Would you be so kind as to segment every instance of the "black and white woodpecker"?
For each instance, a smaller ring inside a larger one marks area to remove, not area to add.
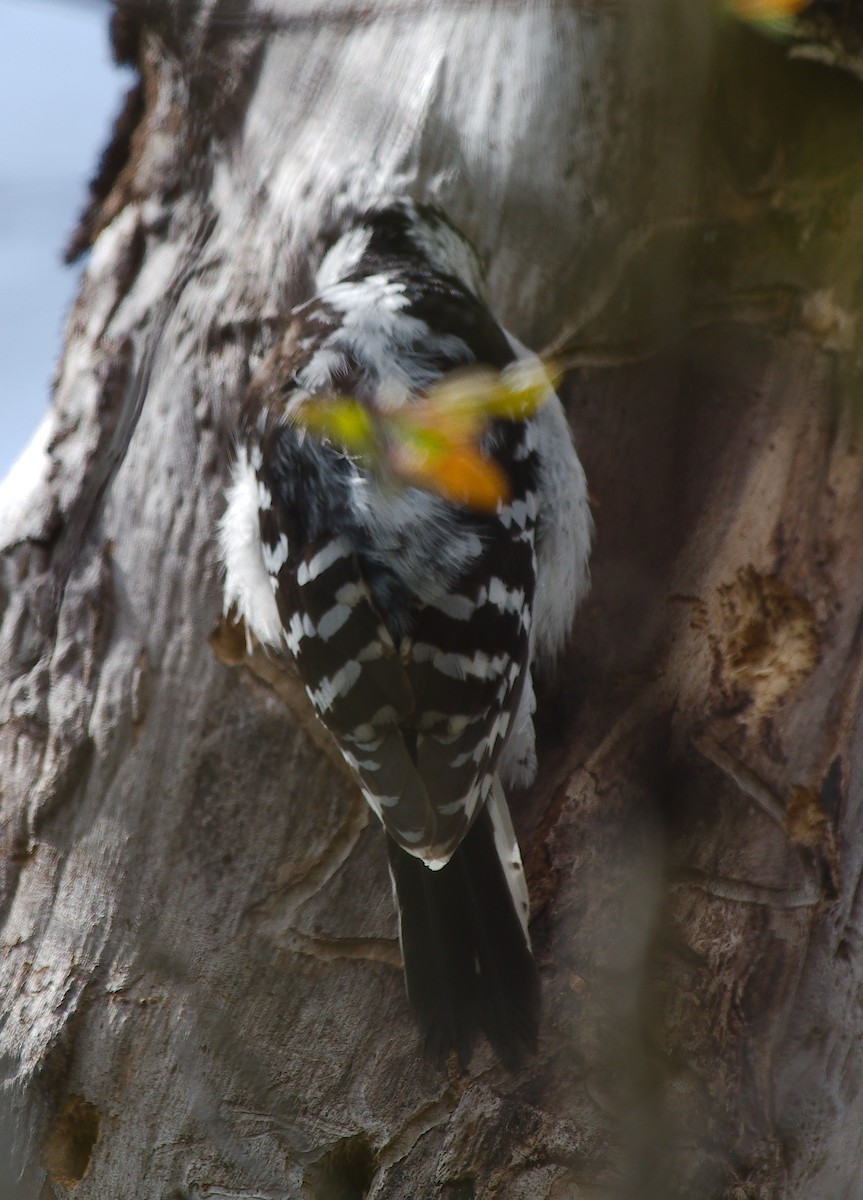
[[[233,474],[220,533],[227,602],[264,647],[290,651],[317,714],[338,744],[366,799],[384,825],[397,904],[407,989],[430,1059],[441,1065],[452,1049],[466,1065],[481,1029],[505,1064],[514,1065],[537,1046],[539,982],[528,935],[528,892],[503,786],[527,786],[535,775],[533,674],[553,662],[569,634],[577,604],[587,589],[591,523],[584,477],[560,402],[550,388],[547,401],[528,420],[496,420],[481,447],[508,476],[510,495],[494,512],[479,512],[417,487],[387,487],[339,445],[307,434],[291,417],[309,396],[348,395],[376,413],[410,404],[451,370],[479,362],[500,371],[530,354],[495,321],[483,298],[479,262],[471,245],[438,209],[402,199],[365,212],[344,228],[319,265],[314,297],[293,311],[288,329],[251,384],[240,416]]]

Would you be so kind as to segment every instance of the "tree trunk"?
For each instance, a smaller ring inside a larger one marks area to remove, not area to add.
[[[113,21],[116,49],[140,71],[72,248],[94,246],[69,326],[51,415],[26,494],[0,506],[0,799],[2,870],[0,1195],[18,1198],[309,1200],[686,1198],[853,1200],[861,1171],[863,988],[859,885],[863,868],[863,460],[859,423],[861,340],[852,314],[863,288],[863,119],[851,7],[817,6],[792,49],[683,0],[643,5],[331,3],[318,12],[281,0],[265,16],[239,0],[125,5]],[[292,305],[307,297],[323,234],[356,205],[402,190],[441,203],[487,259],[491,308],[521,339],[571,364],[564,392],[596,506],[595,582],[564,663],[540,694],[540,781],[513,805],[526,860],[545,1003],[539,1056],[513,1076],[482,1048],[468,1071],[441,1076],[423,1062],[403,991],[382,836],[281,663],[243,650],[223,622],[215,544],[233,424],[245,386]]]

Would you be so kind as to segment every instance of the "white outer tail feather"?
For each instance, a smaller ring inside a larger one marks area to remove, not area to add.
[[[530,939],[528,930],[529,912],[529,897],[521,853],[512,823],[508,805],[500,780],[495,776],[487,803],[488,810],[491,818],[496,851],[501,862],[517,914],[521,923],[528,947],[530,947]]]

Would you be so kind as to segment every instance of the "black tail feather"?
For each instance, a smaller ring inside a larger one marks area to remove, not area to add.
[[[504,1064],[513,1070],[536,1048],[540,1007],[539,977],[496,849],[489,813],[483,810],[445,868],[433,872],[388,837],[389,858],[400,912],[402,946],[408,997],[417,1016],[427,1058],[441,1068],[454,1048],[463,1066],[469,1062],[477,1035],[481,1029]]]

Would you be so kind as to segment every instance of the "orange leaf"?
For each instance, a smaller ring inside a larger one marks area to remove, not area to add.
[[[728,0],[729,6],[735,15],[745,20],[757,22],[767,22],[793,16],[800,12],[808,6],[811,0]]]
[[[469,444],[450,448],[430,459],[413,458],[413,456],[398,456],[394,465],[396,472],[406,480],[436,493],[446,500],[484,512],[493,513],[508,500],[510,492],[508,477],[495,461],[486,457]]]

